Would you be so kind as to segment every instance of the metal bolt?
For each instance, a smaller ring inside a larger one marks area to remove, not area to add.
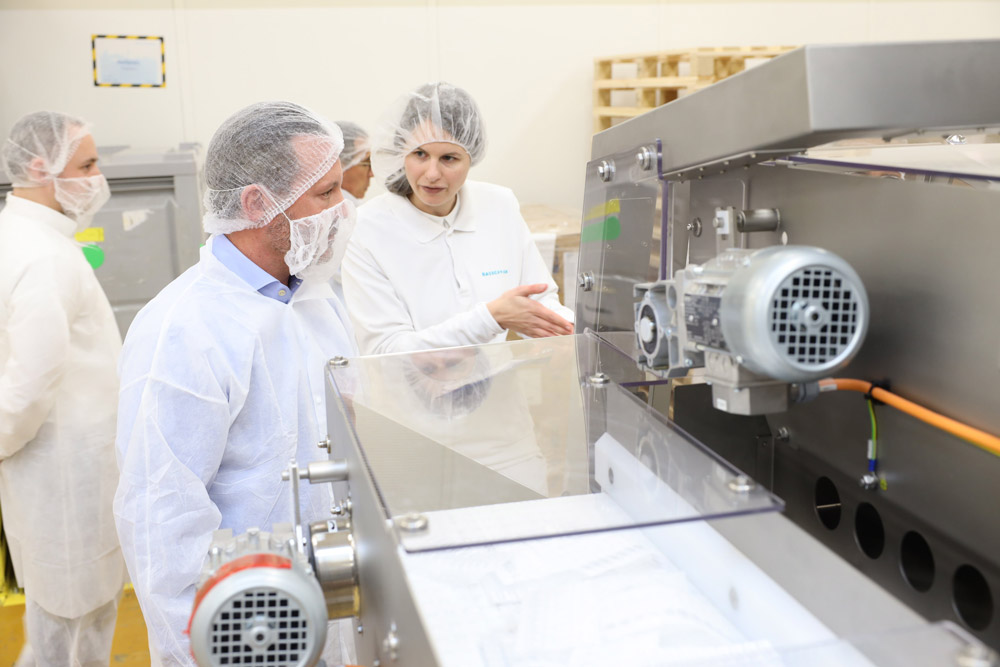
[[[785,442],[789,441],[790,437],[790,432],[788,428],[784,426],[778,428],[775,438],[780,441]]]
[[[427,517],[419,513],[411,512],[396,519],[397,524],[402,531],[413,533],[420,532],[427,529],[429,523]]]
[[[325,449],[328,453],[330,451],[331,443],[330,438],[325,438],[319,442],[317,446],[321,449]]]
[[[732,492],[742,494],[747,493],[755,487],[754,481],[745,475],[739,474],[729,481],[727,485]]]
[[[693,362],[690,358],[686,358],[684,362],[685,367],[689,368],[693,366]]]
[[[642,147],[636,155],[636,160],[638,165],[642,170],[646,171],[650,169],[652,165],[652,158],[653,156],[650,150],[646,147]]]
[[[364,626],[359,623],[357,630],[358,634],[363,634],[364,630],[363,627]]]
[[[350,498],[347,498],[331,507],[331,514],[337,516],[351,516],[352,512],[352,504]]]
[[[578,287],[583,291],[587,292],[592,290],[594,286],[594,276],[592,272],[578,274]]]
[[[986,646],[978,644],[967,644],[955,655],[955,663],[960,667],[996,667],[1000,662],[1000,656],[993,650]]]
[[[686,227],[688,231],[692,233],[692,235],[696,237],[700,237],[702,230],[702,222],[700,218],[696,218],[690,223],[688,223]]]
[[[393,622],[387,635],[382,642],[383,653],[387,653],[391,660],[396,661],[398,657],[399,639],[396,630],[396,624]]]
[[[345,367],[349,365],[348,359],[342,356],[334,356],[329,362],[330,366],[335,367]]]
[[[597,172],[600,178],[604,182],[608,182],[613,179],[615,171],[615,167],[613,162],[606,160],[602,160],[602,162],[598,165]]]
[[[598,372],[594,374],[587,377],[588,384],[595,386],[602,386],[606,385],[611,381],[608,375],[602,372]]]
[[[953,145],[959,145],[966,144],[966,136],[959,134],[949,135],[946,139],[946,143]]]
[[[864,490],[873,490],[877,488],[879,483],[879,477],[874,473],[870,471],[860,477],[859,484]]]

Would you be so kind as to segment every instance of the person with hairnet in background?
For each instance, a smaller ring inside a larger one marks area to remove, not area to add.
[[[357,354],[352,329],[328,282],[343,253],[341,228],[354,217],[354,207],[342,196],[342,133],[336,125],[293,103],[267,102],[246,107],[225,120],[212,137],[205,158],[205,231],[211,234],[197,264],[176,279],[139,312],[128,333],[122,355],[117,451],[121,475],[113,507],[125,558],[146,621],[154,664],[193,665],[186,629],[192,610],[195,590],[215,529],[231,529],[235,535],[291,521],[291,485],[282,482],[282,473],[294,457],[301,467],[324,457],[317,444],[326,434],[323,372],[327,359]],[[303,518],[327,516],[333,500],[330,485],[302,485],[299,509]],[[324,656],[331,667],[352,658],[352,632],[332,626]]]
[[[388,191],[359,208],[358,226],[349,243],[343,269],[344,292],[362,354],[377,354],[505,341],[509,329],[528,338],[572,333],[573,313],[559,303],[557,289],[521,215],[517,199],[508,188],[466,180],[470,167],[482,161],[486,146],[483,122],[475,102],[466,91],[446,83],[429,83],[406,95],[389,110],[372,140],[372,168]]]
[[[341,162],[343,166],[343,181],[342,188],[345,199],[358,206],[368,189],[372,175],[370,156],[370,141],[368,133],[357,124],[349,121],[336,121],[344,136],[344,149],[341,155]],[[340,301],[344,303],[341,269],[339,264],[330,283]],[[341,229],[345,240],[353,233],[353,225],[351,229]]]
[[[345,146],[341,159],[344,172],[343,185],[344,197],[356,205],[360,204],[366,193],[373,175],[371,167],[371,148],[369,134],[357,124],[349,121],[336,121],[343,133]]]
[[[125,569],[113,523],[112,502],[117,476],[113,459],[118,383],[116,368],[122,342],[110,304],[73,234],[88,227],[94,215],[110,197],[109,187],[97,164],[99,156],[87,122],[58,112],[36,112],[19,119],[0,150],[0,156],[13,186],[0,216],[0,509],[17,580],[25,591],[26,642],[17,666],[108,665],[118,602],[125,580]]]

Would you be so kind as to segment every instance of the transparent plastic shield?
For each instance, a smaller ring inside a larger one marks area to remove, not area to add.
[[[939,142],[910,144],[884,143],[869,144],[846,142],[814,148],[802,155],[790,156],[783,160],[791,166],[805,169],[846,173],[877,178],[939,183],[969,187],[994,189],[1000,187],[1000,144],[995,141],[996,135],[975,135],[967,138],[957,134]]]
[[[668,523],[782,509],[782,503],[648,407],[615,380],[639,384],[645,376],[638,369],[629,374],[625,356],[591,334],[572,336],[355,359],[348,366],[328,371],[345,409],[330,412],[350,417],[347,429],[405,549],[414,551],[503,542]]]

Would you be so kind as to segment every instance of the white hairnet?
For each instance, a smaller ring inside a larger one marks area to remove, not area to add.
[[[5,168],[14,187],[37,187],[50,182],[62,172],[77,149],[82,138],[90,134],[90,125],[81,119],[64,113],[48,111],[41,111],[26,115],[16,122],[0,153]]]
[[[370,138],[367,132],[357,124],[349,121],[336,121],[343,133],[344,141],[344,149],[341,155],[341,163],[344,171],[359,164],[371,150]]]
[[[426,84],[400,98],[386,113],[372,140],[372,168],[375,175],[389,191],[406,197],[413,191],[406,180],[404,165],[406,156],[421,145],[436,142],[446,142],[461,146],[470,156],[472,165],[477,165],[485,154],[486,140],[482,119],[474,100],[465,90],[443,82]]]
[[[285,210],[332,168],[343,149],[343,135],[335,124],[296,104],[280,101],[256,103],[239,111],[223,122],[211,139],[206,156],[205,167],[206,190],[204,227],[207,233],[222,234],[266,225],[279,213]],[[244,189],[254,184],[264,192],[263,209],[249,221],[241,200]]]

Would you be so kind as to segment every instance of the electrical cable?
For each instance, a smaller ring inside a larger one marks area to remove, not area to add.
[[[991,434],[935,412],[863,380],[840,378],[829,378],[819,381],[821,392],[838,390],[859,392],[895,408],[911,416],[962,439],[1000,457],[1000,438]]]
[[[869,472],[875,473],[877,466],[877,452],[878,434],[877,421],[874,409],[874,401],[870,398],[866,399],[871,422],[872,433],[869,441],[868,458],[868,468]]]

